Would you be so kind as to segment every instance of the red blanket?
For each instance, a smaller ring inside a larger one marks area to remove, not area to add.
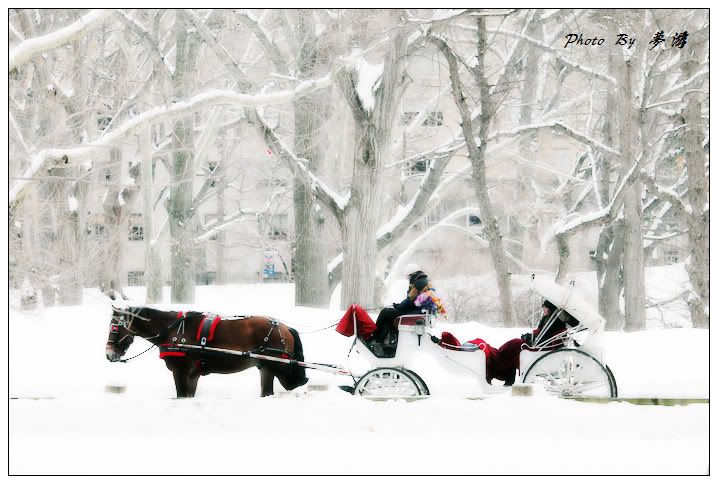
[[[483,346],[483,350],[487,358],[487,363],[491,360],[496,357],[497,350],[487,343],[487,342],[480,338],[476,338],[467,342],[474,344],[478,346]]]
[[[336,331],[345,336],[354,336],[354,316],[356,316],[357,328],[358,334],[361,338],[366,339],[373,334],[377,327],[367,312],[360,305],[351,305],[342,318],[336,328]]]

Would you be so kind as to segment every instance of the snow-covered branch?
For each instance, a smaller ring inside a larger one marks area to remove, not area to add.
[[[660,100],[674,93],[679,91],[684,90],[697,80],[701,80],[705,77],[709,75],[709,69],[706,68],[698,72],[690,78],[680,83],[670,85],[659,97]]]
[[[615,218],[622,207],[626,189],[632,185],[639,176],[641,163],[637,161],[624,177],[616,190],[610,203],[605,207],[594,212],[586,214],[582,216],[576,216],[567,221],[565,219],[552,227],[554,237],[565,237],[579,229],[591,227],[606,222]]]
[[[204,232],[195,238],[195,243],[205,242],[215,235],[234,224],[245,220],[245,217],[256,217],[258,218],[267,213],[274,199],[272,196],[263,209],[250,211],[239,210],[223,218],[221,222],[217,219],[211,220],[204,229]]]
[[[610,147],[599,141],[566,125],[560,121],[538,123],[530,125],[520,126],[511,130],[501,131],[497,131],[489,136],[489,140],[507,136],[519,136],[533,131],[537,131],[543,129],[551,129],[575,139],[583,144],[608,154],[620,156],[620,152],[614,148]]]
[[[276,134],[266,123],[260,114],[257,115],[262,124],[263,137],[273,150],[277,152],[282,158],[286,160],[291,171],[308,189],[332,211],[340,223],[343,219],[343,213],[349,199],[349,195],[341,196],[337,193],[309,170],[308,165],[308,160],[296,156],[293,152]]]
[[[432,226],[413,240],[396,258],[392,267],[384,280],[385,288],[397,277],[399,273],[406,265],[411,256],[422,242],[430,235],[441,228],[454,227],[457,225],[448,223],[459,217],[468,215],[482,213],[478,207],[464,207],[449,214],[436,224]],[[482,244],[488,245],[488,242],[476,236],[475,239],[480,240]]]
[[[412,121],[404,130],[402,134],[403,138],[397,139],[392,146],[391,153],[394,154],[399,152],[403,145],[402,141],[417,130],[426,120],[433,111],[435,111],[440,99],[449,93],[451,88],[451,85],[446,85],[436,96],[426,103],[423,109],[416,115]]]
[[[340,222],[343,218],[343,211],[348,201],[348,197],[342,197],[327,185],[308,168],[308,161],[296,156],[292,150],[281,140],[267,123],[258,111],[253,114],[257,120],[256,127],[260,134],[276,154],[286,161],[293,174],[321,201],[332,211]],[[252,83],[247,79],[246,75],[239,65],[219,42],[194,12],[185,10],[185,15],[197,30],[207,45],[212,49],[215,54],[224,64],[227,71],[234,75],[244,87],[252,87]],[[251,22],[256,28],[260,28],[259,22],[249,12],[240,16]],[[316,88],[328,87],[331,77],[331,73],[324,78],[328,81],[326,85]],[[300,86],[308,81],[301,81]]]
[[[428,168],[419,185],[415,194],[406,206],[400,206],[392,219],[377,230],[377,242],[380,251],[403,235],[415,222],[418,218],[428,211],[430,203],[435,193],[440,186],[441,177],[451,157],[445,156],[434,159],[431,161]]]
[[[221,231],[238,222],[243,221],[246,216],[251,215],[259,216],[260,212],[247,212],[240,210],[232,214],[231,214],[224,218],[221,224],[219,224],[217,219],[211,220],[209,228],[205,228],[205,232],[195,238],[195,243],[201,243],[211,239],[215,235]]]
[[[33,157],[30,165],[11,189],[9,195],[9,203],[14,203],[30,181],[42,168],[50,163],[76,164],[89,159],[95,153],[122,141],[126,137],[153,123],[187,115],[205,107],[221,105],[227,105],[257,108],[263,106],[288,103],[297,97],[331,85],[331,78],[329,74],[317,80],[304,81],[293,89],[264,94],[251,95],[223,90],[217,90],[199,94],[187,101],[178,102],[170,106],[162,106],[151,109],[127,121],[114,130],[101,136],[91,144],[65,149],[60,148],[42,150]]]
[[[611,76],[598,71],[594,70],[579,63],[571,60],[562,55],[559,50],[536,39],[534,39],[524,34],[502,29],[489,30],[490,33],[495,33],[517,38],[554,55],[557,61],[565,65],[571,69],[581,72],[591,77],[605,81],[613,85],[617,84],[615,79]]]
[[[8,60],[9,71],[17,69],[36,55],[49,50],[59,47],[68,43],[79,37],[88,30],[95,27],[112,13],[112,10],[104,9],[93,10],[68,26],[42,36],[24,40],[16,46],[10,50]]]
[[[654,179],[646,174],[642,174],[641,179],[646,185],[647,189],[655,195],[659,199],[669,203],[684,214],[688,214],[688,209],[681,196],[676,192],[674,188],[670,188],[662,187],[655,183]]]

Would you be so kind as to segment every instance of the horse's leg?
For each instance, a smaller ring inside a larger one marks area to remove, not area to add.
[[[193,398],[195,395],[196,390],[198,382],[200,376],[199,374],[193,375],[192,374],[187,376],[187,389],[188,397]]]
[[[187,397],[186,382],[186,372],[179,370],[172,371],[175,384],[177,398],[182,398]]]
[[[273,389],[274,378],[274,374],[272,370],[265,365],[260,367],[261,393],[261,397],[269,396],[274,394]]]
[[[173,371],[173,375],[175,383],[177,398],[189,398],[194,397],[199,377],[199,375],[192,375],[187,371],[178,369]]]

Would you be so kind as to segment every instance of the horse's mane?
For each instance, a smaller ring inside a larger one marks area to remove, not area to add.
[[[127,309],[127,311],[150,319],[177,319],[178,310],[163,310],[146,306],[132,306]],[[195,311],[183,311],[186,318],[193,318],[202,315],[203,313]]]

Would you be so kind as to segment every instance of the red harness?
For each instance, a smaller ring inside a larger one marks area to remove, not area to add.
[[[221,320],[221,317],[212,313],[207,313],[203,318],[197,329],[196,340],[204,347],[206,343],[213,340],[215,334],[216,328]],[[166,357],[182,357],[186,356],[186,351],[180,349],[173,343],[167,343],[165,344],[160,344],[160,351],[159,356],[162,360]],[[182,319],[185,315],[181,310],[177,315],[177,319]]]
[[[211,313],[206,315],[205,315],[203,319],[198,328],[196,336],[196,340],[199,341],[201,346],[205,346],[208,341],[213,341],[215,331],[218,324],[221,320],[221,317]]]

